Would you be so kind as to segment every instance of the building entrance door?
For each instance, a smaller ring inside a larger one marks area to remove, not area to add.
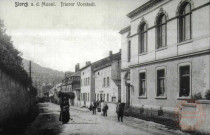
[[[86,106],[86,93],[83,93],[83,96],[84,106]]]
[[[103,98],[103,94],[100,94],[100,100],[102,103]]]
[[[130,85],[127,85],[126,88],[126,105],[129,106],[130,106]]]

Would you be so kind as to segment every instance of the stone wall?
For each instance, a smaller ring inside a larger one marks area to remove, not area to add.
[[[23,116],[27,114],[29,110],[30,101],[29,90],[28,92],[26,87],[25,87],[17,81],[13,79],[5,73],[0,69],[0,128],[3,124],[5,126],[11,122],[9,121],[11,121],[17,118],[20,118],[20,116]]]
[[[180,118],[180,122],[179,124],[180,128],[184,131],[191,132],[195,131],[201,134],[210,134],[210,101],[208,100],[197,100],[199,101],[195,101],[195,103],[191,103],[183,102],[181,108],[182,108],[180,112],[181,116]]]

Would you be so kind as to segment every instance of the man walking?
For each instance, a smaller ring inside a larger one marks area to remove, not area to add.
[[[96,115],[96,112],[97,104],[95,100],[93,103],[93,115]]]
[[[119,100],[116,107],[116,112],[118,116],[118,121],[124,122],[123,121],[124,109],[125,103],[121,103],[121,101]]]
[[[107,113],[108,107],[107,103],[104,103],[103,110],[102,108],[103,114],[104,115],[102,116],[107,117]]]

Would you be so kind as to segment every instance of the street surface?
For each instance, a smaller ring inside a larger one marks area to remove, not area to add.
[[[59,105],[54,104],[50,103],[41,103],[40,105],[39,103],[40,109],[40,113],[37,117],[27,128],[22,134],[25,135],[164,135],[173,134],[171,135],[180,134],[187,134],[177,130],[168,128],[163,125],[152,122],[145,121],[138,119],[130,117],[125,118],[123,124],[122,122],[118,122],[116,117],[109,117],[111,116],[105,117],[101,116],[101,115],[102,114],[97,112],[97,115],[92,115],[92,112],[88,111],[87,108],[70,107],[70,112],[71,118],[74,120],[70,120],[68,124],[63,124],[59,121],[59,117],[60,109]]]

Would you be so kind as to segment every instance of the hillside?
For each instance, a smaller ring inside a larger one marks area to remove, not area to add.
[[[48,83],[52,85],[54,81],[54,84],[57,84],[61,82],[64,77],[64,72],[62,72],[48,68],[40,66],[40,65],[33,62],[32,61],[31,67],[32,65],[32,74],[33,82],[41,85],[44,83]],[[29,71],[29,61],[25,59],[23,59],[23,65],[25,70],[28,71]]]

